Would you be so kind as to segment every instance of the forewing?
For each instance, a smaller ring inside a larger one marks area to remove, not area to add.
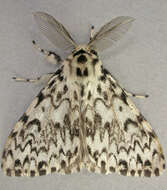
[[[93,46],[98,50],[103,50],[111,46],[118,40],[122,37],[123,34],[127,32],[131,25],[134,20],[134,18],[126,16],[120,16],[115,18],[106,24],[102,27],[101,28],[94,36],[90,41],[88,45]]]
[[[35,20],[37,23],[39,27],[39,28],[44,35],[55,45],[60,48],[64,50],[68,50],[67,49],[76,47],[76,43],[75,42],[70,35],[64,26],[55,19],[55,18],[48,14],[43,12],[35,12],[34,15]]]
[[[70,98],[70,92],[66,83],[64,80],[62,70],[58,70],[52,77],[47,85],[39,94],[34,100],[27,110],[24,114],[16,124],[9,137],[6,143],[2,158],[2,169],[5,174],[9,176],[32,176],[45,175],[53,172],[68,173],[79,171],[81,167],[80,160],[80,151],[79,128],[80,123],[79,119],[79,115],[77,102],[72,101]]]
[[[165,160],[160,143],[155,133],[148,122],[146,120],[141,114],[129,98],[124,91],[108,72],[104,69],[103,73],[102,80],[97,83],[97,86],[91,88],[93,96],[91,101],[87,101],[88,103],[86,107],[84,119],[85,121],[86,137],[86,141],[88,153],[88,158],[87,167],[90,171],[103,173],[107,174],[113,172],[128,176],[144,176],[148,177],[155,176],[159,176],[165,168]]]

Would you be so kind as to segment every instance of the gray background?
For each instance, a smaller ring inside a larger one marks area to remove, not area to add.
[[[115,46],[102,54],[102,59],[104,64],[126,89],[138,93],[148,93],[151,97],[145,100],[135,99],[134,100],[138,107],[147,119],[152,125],[161,141],[166,156],[167,152],[167,114],[167,23],[167,1],[165,0],[107,0],[75,0],[29,0],[25,1],[21,0],[0,0],[0,99],[0,153],[2,153],[4,144],[11,130],[18,119],[41,88],[41,86],[34,86],[33,84],[17,83],[11,80],[12,76],[30,77],[34,78],[42,74],[56,70],[56,66],[47,64],[45,59],[33,48],[31,43],[32,39],[37,40],[43,48],[55,50],[56,48],[51,44],[38,32],[37,27],[32,17],[32,12],[37,11],[43,11],[47,12],[55,17],[66,26],[78,42],[87,42],[88,38],[88,33],[91,23],[95,25],[97,29],[112,18],[121,15],[127,15],[136,18],[132,28],[124,38]],[[0,170],[0,189],[11,190],[23,190],[37,190],[41,189],[50,190],[54,189],[59,190],[69,189],[70,190],[96,190],[123,190],[140,189],[155,190],[159,189],[163,190],[167,189],[167,172],[165,171],[163,175],[158,178],[139,178],[125,177],[114,174],[106,176],[89,173],[85,171],[77,174],[65,176],[57,174],[29,179],[31,178],[12,178],[6,177]],[[65,55],[60,50],[60,55]]]

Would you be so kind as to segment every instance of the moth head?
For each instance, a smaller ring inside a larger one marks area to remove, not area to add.
[[[74,62],[75,62],[80,65],[88,63],[92,63],[93,60],[98,58],[98,54],[96,50],[94,48],[87,45],[80,45],[78,46],[73,50],[72,55]]]
[[[67,70],[66,70],[67,72],[65,73],[69,73],[70,76],[74,77],[75,80],[81,80],[82,82],[83,77],[88,79],[88,77],[92,79],[98,75],[99,75],[100,69],[102,64],[103,63],[99,60],[97,51],[95,49],[88,45],[78,45],[72,52],[72,53],[66,60],[64,65]]]

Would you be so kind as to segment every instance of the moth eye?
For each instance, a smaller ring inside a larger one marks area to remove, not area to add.
[[[98,55],[96,51],[92,49],[93,50],[90,50],[91,53],[97,56]]]

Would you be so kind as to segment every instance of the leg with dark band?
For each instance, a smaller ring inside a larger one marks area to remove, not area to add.
[[[126,94],[127,95],[132,97],[141,98],[148,98],[150,96],[146,94],[144,95],[135,94],[127,91],[124,89],[123,89]]]
[[[39,50],[37,51],[40,51],[43,55],[44,53],[45,57],[49,63],[54,64],[60,64],[62,61],[61,57],[54,52],[45,50],[40,48],[40,46],[33,40],[32,42],[35,48]]]
[[[44,83],[48,82],[54,73],[47,73],[49,74],[45,74],[35,79],[23,78],[16,77],[12,77],[12,79],[18,82],[22,82],[35,83],[37,84]]]
[[[93,38],[94,34],[94,26],[92,24],[90,31],[90,40]]]

